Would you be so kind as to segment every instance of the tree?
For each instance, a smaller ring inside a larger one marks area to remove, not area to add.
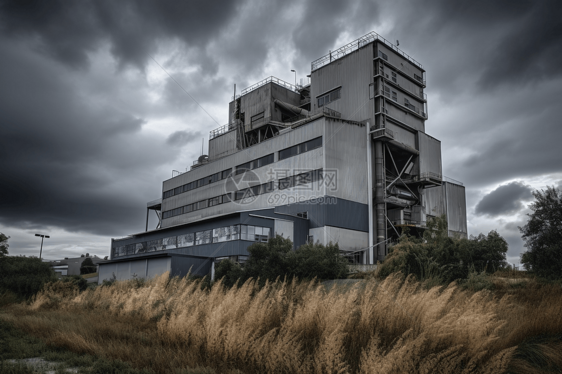
[[[2,233],[0,233],[0,258],[8,255],[8,248],[9,246],[7,242],[9,238],[8,236],[7,236]]]
[[[87,257],[86,259],[82,261],[80,269],[80,274],[88,274],[95,273],[97,269],[96,265],[95,265],[90,257]]]
[[[528,214],[529,220],[525,226],[519,228],[528,251],[522,254],[521,259],[521,263],[525,266],[527,270],[535,273],[540,276],[548,278],[558,278],[562,277],[562,190],[547,186],[547,190],[534,191],[533,194],[535,200],[530,206],[532,213]]]

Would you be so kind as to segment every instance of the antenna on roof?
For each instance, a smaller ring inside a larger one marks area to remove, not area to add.
[[[396,45],[399,46],[399,40],[396,40]]]
[[[202,138],[202,144],[201,155],[203,155],[204,149],[203,151],[204,145],[204,138]]]

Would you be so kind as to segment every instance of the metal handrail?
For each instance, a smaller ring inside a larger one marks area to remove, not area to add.
[[[381,40],[389,47],[415,65],[423,69],[422,65],[383,37],[373,31],[367,34],[321,57],[311,63],[311,71],[315,70],[358,49],[376,40]]]
[[[231,124],[226,124],[222,126],[220,126],[220,127],[210,131],[209,140],[228,132],[233,130],[237,127],[235,125]]]
[[[431,172],[426,172],[422,173],[418,176],[414,176],[414,180],[431,179],[442,180],[442,175],[437,173]]]
[[[244,95],[266,84],[271,83],[275,83],[278,85],[298,93],[298,86],[296,86],[273,76],[264,79],[242,90],[240,95],[236,95],[235,99]]]

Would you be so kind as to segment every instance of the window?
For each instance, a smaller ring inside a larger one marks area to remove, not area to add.
[[[264,117],[264,112],[262,112],[260,113],[255,115],[251,117],[251,123],[254,123],[259,121],[263,119]]]
[[[258,159],[247,162],[236,167],[236,175],[242,174],[243,173],[247,170],[252,170],[260,167],[265,166],[274,162],[274,154],[269,154]]]
[[[395,83],[397,83],[397,76],[395,72],[393,72],[391,73],[392,77],[392,81]]]
[[[309,141],[287,148],[283,150],[279,151],[279,161],[296,155],[302,153],[321,147],[322,147],[322,137],[318,137]]]
[[[174,190],[169,190],[164,192],[163,197],[165,199],[173,196],[174,194]]]
[[[414,78],[420,82],[424,83],[423,82],[423,81],[422,77],[421,77],[416,74],[414,74]]]
[[[133,255],[135,252],[135,245],[133,244],[131,244],[126,246],[126,251],[127,255]]]
[[[379,51],[379,57],[383,58],[383,59],[388,61],[388,56],[380,50]]]
[[[392,99],[395,101],[397,101],[397,93],[394,91],[392,91]]]
[[[162,250],[162,239],[158,239],[156,240],[152,240],[147,242],[147,252],[150,252]]]
[[[171,237],[165,238],[162,239],[162,249],[165,250],[171,249],[175,249],[178,247],[177,244],[177,237],[175,236]]]
[[[145,253],[146,251],[146,242],[142,242],[144,243],[136,243],[135,246],[135,252],[136,254],[141,253]]]
[[[293,183],[293,177],[286,177],[288,178],[283,178],[279,180],[279,190],[287,189],[288,188],[292,187]]]
[[[302,213],[297,213],[297,217],[304,218],[304,219],[308,219],[308,212],[300,212]]]
[[[125,256],[126,254],[126,246],[119,246],[118,249],[119,256]]]
[[[189,233],[191,234],[179,235],[177,238],[177,244],[178,248],[185,247],[193,246],[194,244],[195,234],[193,233]]]
[[[210,207],[221,204],[222,197],[218,196],[220,197],[217,197],[209,199],[209,207]]]
[[[319,97],[318,98],[318,107],[321,107],[340,98],[341,96],[341,87]]]
[[[232,169],[226,169],[228,170],[224,170],[222,173],[222,179],[224,179],[228,178],[229,174],[230,176],[231,170]]]

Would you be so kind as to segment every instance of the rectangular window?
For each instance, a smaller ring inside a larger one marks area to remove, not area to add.
[[[241,240],[247,240],[248,237],[247,232],[248,232],[247,225],[242,225],[240,226],[241,234]]]
[[[119,256],[125,256],[127,252],[126,253],[126,248],[125,246],[121,246],[117,248],[119,249],[118,250]]]
[[[207,208],[208,204],[208,200],[204,200],[197,203],[197,210]]]
[[[254,123],[259,121],[263,119],[264,117],[264,112],[261,112],[251,117],[251,123]]]
[[[247,240],[254,241],[255,241],[255,226],[248,225],[247,228]]]
[[[217,197],[209,199],[209,207],[216,206],[214,205],[219,205],[221,202],[222,198],[220,196],[218,197]]]
[[[379,57],[383,58],[383,59],[388,61],[388,56],[386,54],[379,50]]]
[[[298,154],[303,153],[322,146],[322,136],[308,141],[279,151],[279,160],[281,160],[294,156]]]
[[[424,83],[423,82],[423,81],[422,77],[421,77],[416,74],[414,74],[414,78],[420,82]]]
[[[194,244],[195,234],[193,233],[189,233],[191,234],[179,235],[177,238],[177,244],[178,248],[185,247],[193,246]]]
[[[158,239],[156,240],[152,240],[147,242],[147,252],[150,252],[162,250],[162,239]]]
[[[184,213],[188,213],[192,211],[193,211],[193,204],[189,204],[189,205],[184,206]]]
[[[340,98],[341,96],[341,87],[332,91],[317,98],[318,100],[318,107],[321,107],[330,103]]]
[[[392,91],[392,99],[395,101],[397,101],[397,93],[394,91]]]
[[[267,155],[258,159],[258,165],[255,167],[261,167],[265,166],[274,162],[274,153]]]
[[[165,219],[170,218],[172,216],[172,212],[170,211],[165,211],[164,213],[163,211],[162,218]]]
[[[163,197],[165,199],[173,196],[174,194],[174,190],[169,190],[164,192]]]
[[[239,240],[240,238],[240,226],[238,225],[232,225],[234,226],[230,226],[230,240]]]
[[[177,195],[183,192],[183,186],[181,186],[174,189],[174,195]]]
[[[178,247],[177,244],[177,237],[175,236],[171,237],[163,238],[162,241],[162,249],[165,250],[171,249],[175,249]]]
[[[135,245],[133,244],[131,244],[126,246],[126,251],[127,255],[131,255],[135,253]]]
[[[292,187],[293,181],[293,177],[286,177],[288,178],[283,178],[279,180],[279,190],[287,189],[288,188]]]
[[[228,177],[230,174],[231,173],[231,169],[227,169],[228,170],[224,170],[222,173],[222,178],[220,179],[224,179],[228,178]]]
[[[236,169],[236,175],[242,174],[243,173],[247,170],[251,170],[251,162],[248,162],[237,166]]]
[[[146,242],[141,242],[143,243],[136,243],[135,246],[135,252],[136,254],[141,253],[145,253],[146,251]]]
[[[262,193],[269,193],[274,192],[275,188],[274,187],[275,185],[273,181],[271,181],[262,185]]]

